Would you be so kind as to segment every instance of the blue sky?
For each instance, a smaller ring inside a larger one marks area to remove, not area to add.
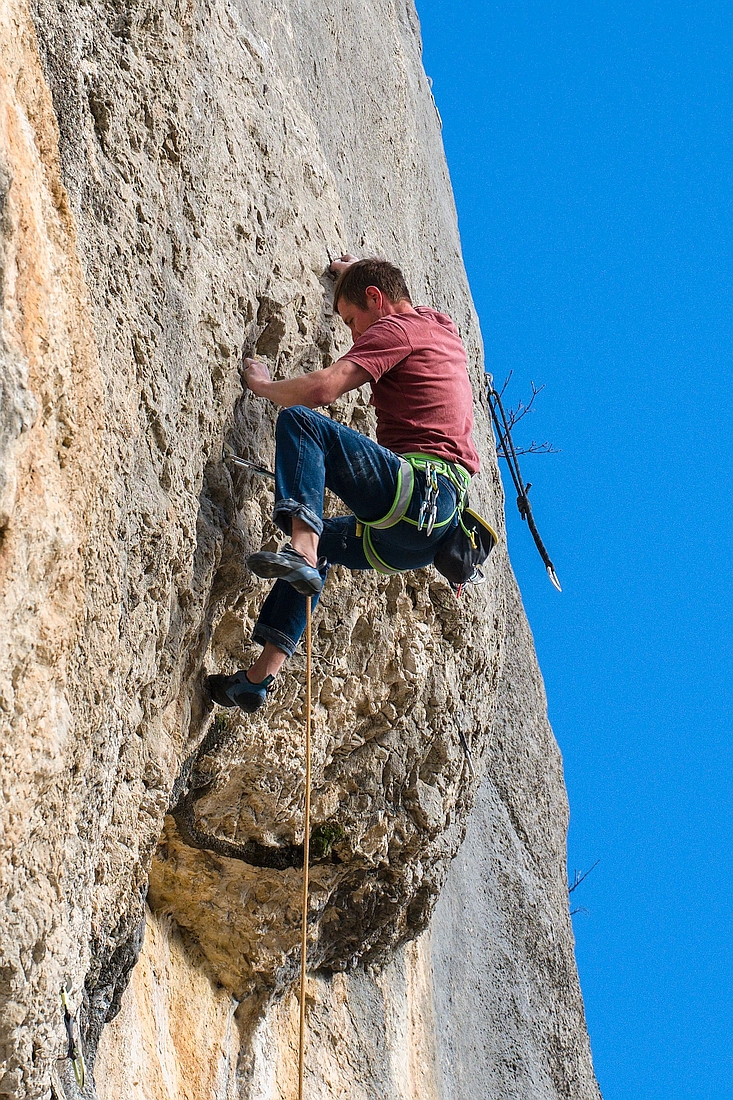
[[[707,3],[541,3],[416,0],[423,30],[426,72],[432,77],[455,194],[465,259],[492,372],[499,382],[513,369],[509,400],[527,396],[531,381],[547,385],[532,415],[517,430],[518,442],[549,438],[562,453],[522,459],[537,522],[565,590],[554,592],[508,492],[509,547],[533,631],[548,693],[551,720],[563,753],[571,805],[569,870],[600,864],[572,898],[589,911],[574,916],[578,960],[597,1074],[606,1100],[724,1100],[733,1098],[732,703],[733,690],[731,477],[733,464],[732,280],[733,203],[733,6]]]

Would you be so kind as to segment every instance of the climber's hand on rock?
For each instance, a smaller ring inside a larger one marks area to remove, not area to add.
[[[330,270],[334,275],[338,276],[350,266],[358,260],[358,257],[348,254],[342,254],[340,259],[332,261],[330,265]]]
[[[271,380],[270,373],[266,365],[252,358],[247,358],[243,360],[242,369],[243,378],[245,383],[251,391],[257,395],[259,386],[263,384],[268,384]]]

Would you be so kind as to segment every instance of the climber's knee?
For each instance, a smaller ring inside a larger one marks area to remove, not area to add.
[[[313,416],[313,410],[301,405],[296,405],[280,409],[277,420],[277,431],[288,431],[292,430],[293,426],[300,426],[310,421]]]

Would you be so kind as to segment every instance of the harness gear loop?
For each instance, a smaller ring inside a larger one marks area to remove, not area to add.
[[[434,530],[449,526],[457,513],[461,525],[469,538],[473,535],[463,524],[462,514],[472,475],[460,465],[435,456],[418,453],[409,453],[400,456],[400,465],[394,502],[386,515],[379,520],[367,522],[357,517],[356,535],[362,535],[364,554],[371,567],[383,575],[392,575],[404,571],[392,567],[381,557],[373,545],[370,529],[385,530],[403,521],[421,530],[425,529],[428,538]],[[447,519],[436,524],[438,487],[437,476],[444,476],[457,490],[456,506]],[[407,517],[415,486],[415,470],[425,472],[427,490],[417,521]]]
[[[303,858],[302,918],[301,941],[300,998],[299,1035],[298,1090],[298,1100],[303,1100],[305,1047],[306,966],[307,958],[307,931],[309,875],[311,789],[311,736],[312,714],[312,597],[306,597],[306,680],[305,703],[306,720],[305,729],[305,761],[306,765]]]

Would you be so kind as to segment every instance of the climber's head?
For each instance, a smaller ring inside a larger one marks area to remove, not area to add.
[[[395,266],[384,260],[370,258],[354,262],[339,276],[334,289],[334,305],[355,339],[379,318],[396,312],[395,307],[401,304],[411,307],[411,298],[401,271]]]
[[[401,271],[389,262],[375,258],[368,258],[352,262],[341,274],[337,280],[334,289],[334,308],[338,309],[340,299],[346,299],[361,309],[366,309],[368,304],[367,293],[368,288],[375,288],[393,304],[403,300],[412,305],[410,295]]]

